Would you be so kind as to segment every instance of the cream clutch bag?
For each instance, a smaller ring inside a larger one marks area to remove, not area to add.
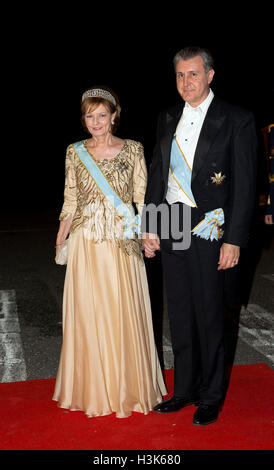
[[[62,243],[61,247],[56,255],[55,260],[56,264],[62,265],[66,265],[67,263],[67,253],[68,249],[67,247],[68,243],[68,239]]]

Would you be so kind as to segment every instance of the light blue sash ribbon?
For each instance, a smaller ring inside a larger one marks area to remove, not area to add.
[[[205,217],[192,231],[195,235],[208,240],[208,239],[213,240],[218,240],[222,237],[223,233],[221,226],[224,222],[224,214],[223,209],[219,208],[205,213]]]
[[[103,193],[107,199],[113,206],[120,215],[124,217],[124,234],[125,238],[135,238],[135,232],[139,237],[140,233],[140,226],[141,222],[139,214],[135,216],[134,210],[132,206],[130,208],[123,202],[107,180],[92,156],[86,149],[82,141],[73,144],[74,149],[78,156],[81,161],[86,168],[96,184]]]
[[[180,188],[192,203],[197,207],[195,201],[191,188],[191,182],[192,172],[181,149],[175,135],[172,143],[170,164],[170,168],[172,176]]]

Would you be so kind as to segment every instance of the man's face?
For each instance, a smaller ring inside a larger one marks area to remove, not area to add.
[[[207,96],[209,92],[209,85],[213,78],[214,74],[214,70],[212,69],[206,74],[203,63],[203,59],[199,56],[197,56],[188,60],[179,60],[176,65],[176,79],[177,89],[183,100],[189,103],[193,107],[197,107],[201,103],[202,103]]]

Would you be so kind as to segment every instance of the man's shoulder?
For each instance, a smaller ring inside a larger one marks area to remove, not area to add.
[[[161,110],[160,109],[159,115],[161,116],[165,116],[169,115],[170,116],[174,116],[174,117],[181,113],[182,113],[184,106],[185,103],[182,101],[183,102],[178,104],[170,107],[165,108]]]
[[[235,120],[237,120],[241,121],[241,120],[254,118],[254,114],[252,111],[248,109],[243,106],[233,103],[228,102],[215,96],[212,102],[212,108],[216,107],[215,106],[220,108],[223,112],[225,115],[229,116]]]
[[[172,107],[167,108],[165,111],[165,113],[172,115],[176,115],[184,110],[185,103],[183,100],[182,102],[172,106]]]
[[[171,107],[169,107],[165,109],[160,110],[158,116],[158,123],[163,123],[165,124],[174,119],[178,119],[181,115],[183,111],[184,107],[184,102],[180,103],[182,104],[175,105]]]

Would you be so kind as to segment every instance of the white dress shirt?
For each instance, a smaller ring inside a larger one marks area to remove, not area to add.
[[[183,112],[176,129],[176,138],[183,152],[189,166],[192,169],[194,157],[200,132],[207,112],[214,96],[212,90],[210,89],[208,96],[196,109],[186,102],[184,108]],[[173,178],[170,169],[169,172],[168,188],[166,198],[169,204],[177,202],[182,202],[190,206],[195,207],[189,200]]]

